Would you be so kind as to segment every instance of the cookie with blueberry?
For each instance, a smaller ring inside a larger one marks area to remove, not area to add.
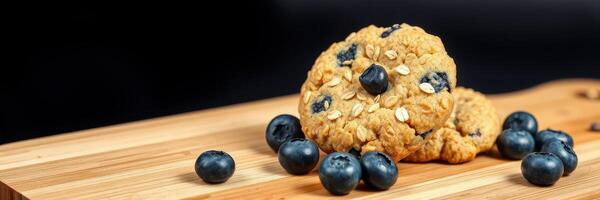
[[[486,151],[492,148],[501,130],[499,117],[491,102],[482,94],[471,89],[458,87],[453,91],[455,107],[453,112],[443,128],[427,136],[425,144],[417,151],[404,159],[404,161],[419,162],[425,162],[433,160],[443,160],[452,163],[461,163],[470,161],[474,159],[478,153]]]
[[[324,152],[359,152],[363,154],[372,151],[384,152],[397,162],[420,148],[426,135],[441,128],[452,112],[454,101],[451,93],[456,86],[456,67],[452,58],[447,54],[440,38],[427,33],[419,27],[404,24],[387,27],[369,26],[349,35],[344,41],[334,43],[317,58],[301,88],[301,95],[299,103],[300,122],[305,135],[316,142]]]

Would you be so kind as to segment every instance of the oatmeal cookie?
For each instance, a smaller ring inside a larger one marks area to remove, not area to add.
[[[455,107],[453,113],[446,123],[443,128],[426,137],[426,142],[419,150],[404,159],[404,161],[417,162],[425,162],[433,160],[444,160],[450,163],[461,163],[470,161],[474,159],[478,153],[489,150],[494,145],[495,141],[501,130],[499,117],[491,102],[481,93],[466,88],[458,87],[453,92]]]
[[[440,38],[429,34],[419,27],[403,24],[385,28],[371,25],[351,34],[343,41],[333,44],[317,58],[302,87],[299,104],[300,121],[305,135],[316,142],[324,152],[342,151],[347,152],[351,150],[363,153],[370,151],[384,151],[397,162],[420,148],[426,135],[441,128],[452,112],[454,100],[450,92],[456,87],[456,67],[454,61],[446,52]]]

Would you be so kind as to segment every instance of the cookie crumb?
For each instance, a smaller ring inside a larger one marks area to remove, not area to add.
[[[422,91],[426,93],[431,94],[435,93],[435,89],[433,87],[430,83],[421,83],[419,86],[419,87]]]
[[[592,123],[592,124],[590,128],[591,131],[596,132],[600,132],[600,122],[596,122]]]

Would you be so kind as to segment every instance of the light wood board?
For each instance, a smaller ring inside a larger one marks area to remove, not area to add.
[[[275,116],[282,113],[296,114],[298,96],[294,95],[159,118],[0,145],[0,199],[178,199],[182,198],[197,199],[213,198],[218,199],[264,199],[365,198],[388,199],[392,198],[413,199],[473,199],[492,198],[555,199],[600,198],[600,132],[590,132],[591,122],[600,122],[600,101],[583,98],[577,93],[592,88],[600,89],[600,80],[571,79],[551,82],[526,90],[490,96],[502,118],[515,110],[527,110],[537,117],[541,128],[561,129],[573,135],[580,165],[572,175],[562,178],[553,187],[538,187],[530,184],[521,177],[520,162],[501,159],[495,150],[481,155],[475,160],[466,164],[452,165],[437,162],[424,164],[400,163],[397,183],[388,191],[378,192],[369,190],[362,184],[348,195],[339,197],[331,196],[321,186],[316,171],[304,176],[289,175],[280,167],[276,156],[266,144],[264,136],[266,124]],[[237,167],[234,176],[224,184],[210,185],[201,181],[194,173],[194,162],[199,153],[212,149],[224,150],[234,157]]]

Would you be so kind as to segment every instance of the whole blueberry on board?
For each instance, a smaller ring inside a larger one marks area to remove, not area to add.
[[[563,164],[564,170],[563,176],[567,176],[576,169],[578,163],[578,159],[576,154],[570,146],[566,143],[563,141],[554,139],[547,142],[542,146],[541,151],[542,152],[546,152],[551,153],[559,157]]]
[[[537,185],[546,186],[553,185],[562,175],[564,170],[562,162],[559,157],[551,153],[543,152],[537,152],[528,154],[522,161],[521,166],[522,175],[531,183]]]
[[[536,145],[536,150],[540,150],[543,145],[551,140],[555,139],[563,141],[571,147],[573,147],[574,143],[572,137],[567,133],[562,131],[550,129],[546,129],[541,131],[535,135]]]
[[[381,152],[368,152],[361,157],[362,179],[365,184],[370,187],[379,190],[386,190],[390,188],[396,181],[398,176],[397,168],[395,163],[390,157],[385,154]]]
[[[195,171],[198,176],[204,181],[208,183],[221,183],[227,181],[233,174],[235,170],[235,163],[233,159],[230,155],[223,151],[209,150],[210,151],[203,152],[197,159],[195,163]]]
[[[518,111],[510,114],[505,120],[503,124],[503,130],[509,129],[509,128],[517,130],[524,130],[529,132],[532,136],[536,133],[537,133],[538,128],[538,124],[536,118],[531,114],[527,112],[523,111]]]
[[[381,65],[373,64],[363,71],[359,78],[359,82],[360,82],[362,87],[368,92],[373,95],[377,95],[382,93],[386,91],[388,87],[388,76],[386,71]]]
[[[534,151],[535,145],[535,141],[529,132],[522,130],[506,129],[499,135],[496,141],[497,146],[500,153],[503,157],[511,159],[517,159],[515,160],[521,159],[530,153]]]
[[[277,116],[271,120],[266,129],[266,139],[268,144],[273,151],[277,152],[281,144],[293,138],[303,138],[305,137],[302,131],[299,119],[294,116],[287,114],[283,114]]]
[[[316,144],[309,140],[301,138],[295,138],[288,141],[281,145],[278,154],[278,159],[280,164],[288,173],[297,175],[306,174],[310,172],[317,164],[319,160],[319,150]]]
[[[352,155],[348,153],[339,152],[335,152],[326,156],[321,163],[319,170],[319,177],[322,185],[331,193],[337,195],[343,195],[347,194],[357,186],[360,181],[362,175],[361,170],[361,165],[359,161]]]

